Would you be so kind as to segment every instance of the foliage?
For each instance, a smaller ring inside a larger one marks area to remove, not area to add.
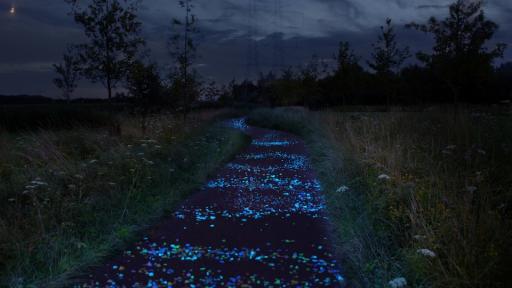
[[[333,111],[311,112],[294,108],[283,108],[274,110],[257,110],[251,114],[249,121],[268,127],[279,128],[297,133],[305,137],[311,152],[311,157],[325,191],[329,213],[335,229],[334,235],[340,258],[352,282],[350,287],[389,287],[391,281],[404,277],[410,287],[509,287],[512,253],[509,243],[512,227],[510,204],[512,199],[510,167],[512,162],[510,150],[512,143],[508,136],[512,133],[510,114],[489,110],[468,110],[459,112],[457,121],[453,121],[453,114],[441,111],[374,113],[350,113]]]
[[[182,99],[181,102],[181,108],[185,118],[190,111],[192,102],[199,97],[199,91],[200,83],[198,77],[197,72],[191,68],[197,56],[197,46],[195,42],[194,35],[198,33],[197,24],[197,18],[193,11],[195,7],[191,0],[178,1],[180,6],[185,12],[184,20],[173,19],[173,34],[170,40],[170,53],[175,62],[170,75],[172,86],[171,90],[174,95],[180,95]]]
[[[84,271],[88,266],[101,262],[115,250],[120,249],[145,227],[169,212],[203,182],[214,169],[234,154],[246,143],[246,138],[239,132],[213,124],[227,111],[217,110],[190,114],[193,121],[185,123],[173,115],[165,113],[153,115],[149,118],[147,129],[140,129],[138,117],[121,117],[120,134],[110,134],[108,129],[93,129],[76,127],[69,131],[58,131],[44,130],[32,133],[3,134],[0,138],[0,287],[69,287],[72,276]]]
[[[21,105],[7,105],[0,107],[0,132],[21,132],[36,131],[41,129],[64,130],[72,129],[78,127],[97,128],[108,127],[117,122],[115,113],[108,113],[109,108],[101,104],[77,104],[73,103],[68,105],[60,104]],[[123,110],[126,106],[118,106],[110,107],[110,110],[116,111]]]
[[[154,105],[161,102],[162,88],[162,84],[156,64],[145,64],[140,61],[135,61],[130,67],[127,76],[127,89],[132,97],[135,97],[136,101],[143,106]]]
[[[410,56],[409,47],[399,48],[396,39],[396,35],[394,31],[394,27],[392,25],[392,21],[389,17],[386,21],[386,26],[381,26],[381,33],[378,38],[378,40],[373,46],[374,51],[371,55],[372,60],[368,62],[369,67],[376,72],[377,81],[382,92],[386,97],[386,104],[388,108],[391,103],[391,98],[396,92],[396,77],[402,64]]]
[[[347,101],[350,95],[354,93],[359,87],[363,70],[359,63],[359,59],[351,48],[349,42],[340,42],[338,52],[336,56],[337,67],[334,74],[335,84],[336,87],[330,88],[333,90],[339,91],[342,99],[341,104],[343,105],[347,104]],[[333,102],[336,103],[340,103],[336,98]]]
[[[388,77],[397,73],[400,67],[410,54],[408,47],[403,48],[399,48],[396,39],[396,35],[394,31],[394,27],[392,25],[392,21],[389,17],[386,21],[386,26],[381,26],[381,33],[378,38],[378,41],[373,45],[374,51],[371,55],[372,61],[368,62],[368,65],[381,77]]]
[[[63,97],[70,103],[71,96],[77,86],[77,82],[79,79],[80,69],[79,62],[75,53],[72,49],[68,49],[67,53],[64,54],[63,59],[63,63],[59,64],[54,64],[53,67],[55,71],[59,76],[53,80],[55,86],[63,91]]]
[[[492,38],[498,28],[497,24],[486,18],[482,6],[482,1],[458,0],[449,7],[449,16],[443,20],[439,20],[433,17],[425,24],[412,23],[407,26],[433,35],[435,42],[432,55],[422,52],[418,53],[417,57],[436,73],[452,93],[455,104],[462,94],[474,95],[473,91],[482,91],[482,86],[489,78],[492,72],[492,64],[495,59],[503,56],[506,45],[500,43],[490,50],[484,45]],[[470,99],[475,101],[474,96]]]
[[[141,25],[136,14],[137,10],[137,1],[133,0],[91,0],[85,9],[80,7],[80,0],[65,0],[72,5],[74,20],[83,27],[85,35],[89,42],[75,46],[79,50],[83,76],[95,82],[100,82],[107,88],[109,101],[112,97],[112,89],[114,89],[119,81],[123,80],[140,49],[146,42],[139,36]]]
[[[391,20],[387,19],[375,44],[368,70],[360,66],[358,57],[352,50],[348,42],[341,42],[336,55],[336,68],[330,72],[316,56],[308,64],[295,67],[290,67],[279,74],[266,74],[257,83],[247,80],[235,84],[231,98],[236,102],[245,102],[275,106],[288,106],[299,105],[312,108],[346,105],[386,105],[387,109],[392,105],[426,105],[461,101],[475,103],[508,103],[512,96],[512,73],[506,73],[506,64],[499,68],[493,67],[493,61],[502,56],[506,45],[498,44],[490,50],[487,46],[498,28],[496,24],[485,17],[482,1],[458,0],[449,7],[449,16],[441,21],[433,18],[426,24],[413,23],[406,26],[434,35],[435,45],[431,55],[422,52],[417,55],[424,65],[412,64],[403,68],[404,61],[409,57],[409,48],[399,46]]]

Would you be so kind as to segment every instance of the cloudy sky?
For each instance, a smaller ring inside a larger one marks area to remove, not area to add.
[[[431,46],[430,39],[421,33],[403,29],[403,25],[412,21],[423,22],[430,16],[444,17],[450,0],[212,0],[195,0],[195,12],[200,20],[199,51],[200,55],[196,67],[204,79],[225,82],[234,78],[239,80],[252,75],[258,70],[266,71],[284,66],[295,66],[305,63],[314,54],[323,59],[331,59],[340,40],[349,41],[362,59],[369,55],[372,42],[376,39],[379,29],[386,17],[391,17],[397,26],[398,40],[415,51],[426,50]],[[62,0],[0,0],[0,94],[40,94],[56,97],[60,94],[50,83],[54,76],[51,65],[59,61],[67,45],[84,41],[80,28],[74,24],[69,14],[69,6]],[[151,52],[151,58],[164,68],[169,66],[170,59],[166,51],[166,40],[169,36],[171,18],[182,16],[183,11],[178,8],[177,0],[143,0],[140,15],[144,34]],[[512,0],[486,0],[487,15],[501,26],[495,40],[506,43],[510,46],[504,59],[512,61]],[[105,93],[98,86],[83,82],[76,94],[80,97],[103,97]],[[14,6],[16,13],[9,13]]]

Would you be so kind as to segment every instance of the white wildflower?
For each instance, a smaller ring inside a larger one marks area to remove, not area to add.
[[[45,182],[40,180],[42,179],[39,178],[34,179],[36,180],[31,181],[31,185],[32,184],[37,187],[38,186],[45,186],[49,185]]]
[[[456,148],[456,145],[448,145],[450,146],[446,146],[442,151],[443,154],[448,155],[452,154],[453,150],[457,149]]]
[[[417,252],[419,254],[423,255],[423,256],[432,258],[436,257],[435,251],[434,253],[432,250],[426,249],[418,249]]]
[[[480,154],[485,156],[487,153],[486,151],[482,149],[478,149],[477,152]]]
[[[478,189],[477,187],[473,186],[467,186],[466,189],[468,192],[473,193]]]
[[[95,159],[92,160],[91,161],[90,159],[89,164],[93,164],[99,161]]]
[[[391,177],[385,174],[382,174],[378,176],[378,180],[386,181],[391,179]]]
[[[405,278],[401,277],[398,277],[388,282],[389,286],[393,288],[399,288],[407,286],[407,282]]]
[[[338,193],[343,193],[349,190],[349,187],[348,187],[344,185],[340,186],[336,191]]]
[[[422,240],[426,239],[428,237],[421,235],[417,235],[413,236],[414,239],[419,241]]]

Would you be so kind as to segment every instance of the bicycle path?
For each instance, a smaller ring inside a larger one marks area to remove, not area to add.
[[[341,287],[344,281],[340,268],[327,237],[328,220],[325,216],[325,201],[320,184],[309,164],[307,152],[303,141],[296,136],[283,132],[246,126],[243,119],[230,121],[232,127],[241,129],[252,138],[252,143],[223,168],[203,187],[180,206],[173,215],[144,233],[144,237],[120,255],[91,271],[85,282],[74,287]]]

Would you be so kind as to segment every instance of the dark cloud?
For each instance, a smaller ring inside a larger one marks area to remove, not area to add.
[[[420,9],[445,9],[450,6],[448,5],[436,5],[424,4],[422,5],[418,5],[417,8]]]
[[[249,9],[249,1],[231,0],[196,0],[195,12],[200,20],[199,51],[201,56],[196,67],[206,79],[225,81],[235,78],[239,80],[249,75],[286,65],[299,65],[307,61],[315,54],[324,59],[331,59],[339,41],[350,41],[363,60],[370,53],[371,45],[386,17],[391,17],[397,26],[399,40],[405,45],[409,45],[413,51],[428,50],[432,41],[422,33],[404,29],[403,24],[413,21],[424,22],[431,16],[444,17],[450,0],[256,0],[254,9]],[[69,6],[62,0],[0,0],[0,82],[0,94],[43,93],[53,96],[59,94],[51,83],[52,73],[51,64],[57,62],[68,44],[84,41],[82,33],[68,14]],[[152,57],[163,68],[168,67],[170,60],[166,48],[166,40],[169,36],[171,18],[182,16],[183,11],[178,8],[177,1],[163,0],[145,0],[139,12]],[[487,15],[502,26],[495,40],[511,44],[512,4],[511,0],[493,0],[486,3]],[[78,94],[87,97],[102,95],[98,92],[100,87],[84,82]],[[248,47],[258,47],[258,70],[254,65],[248,70]],[[9,15],[10,5],[16,5],[17,15]],[[506,57],[512,59],[512,49],[508,49]]]

